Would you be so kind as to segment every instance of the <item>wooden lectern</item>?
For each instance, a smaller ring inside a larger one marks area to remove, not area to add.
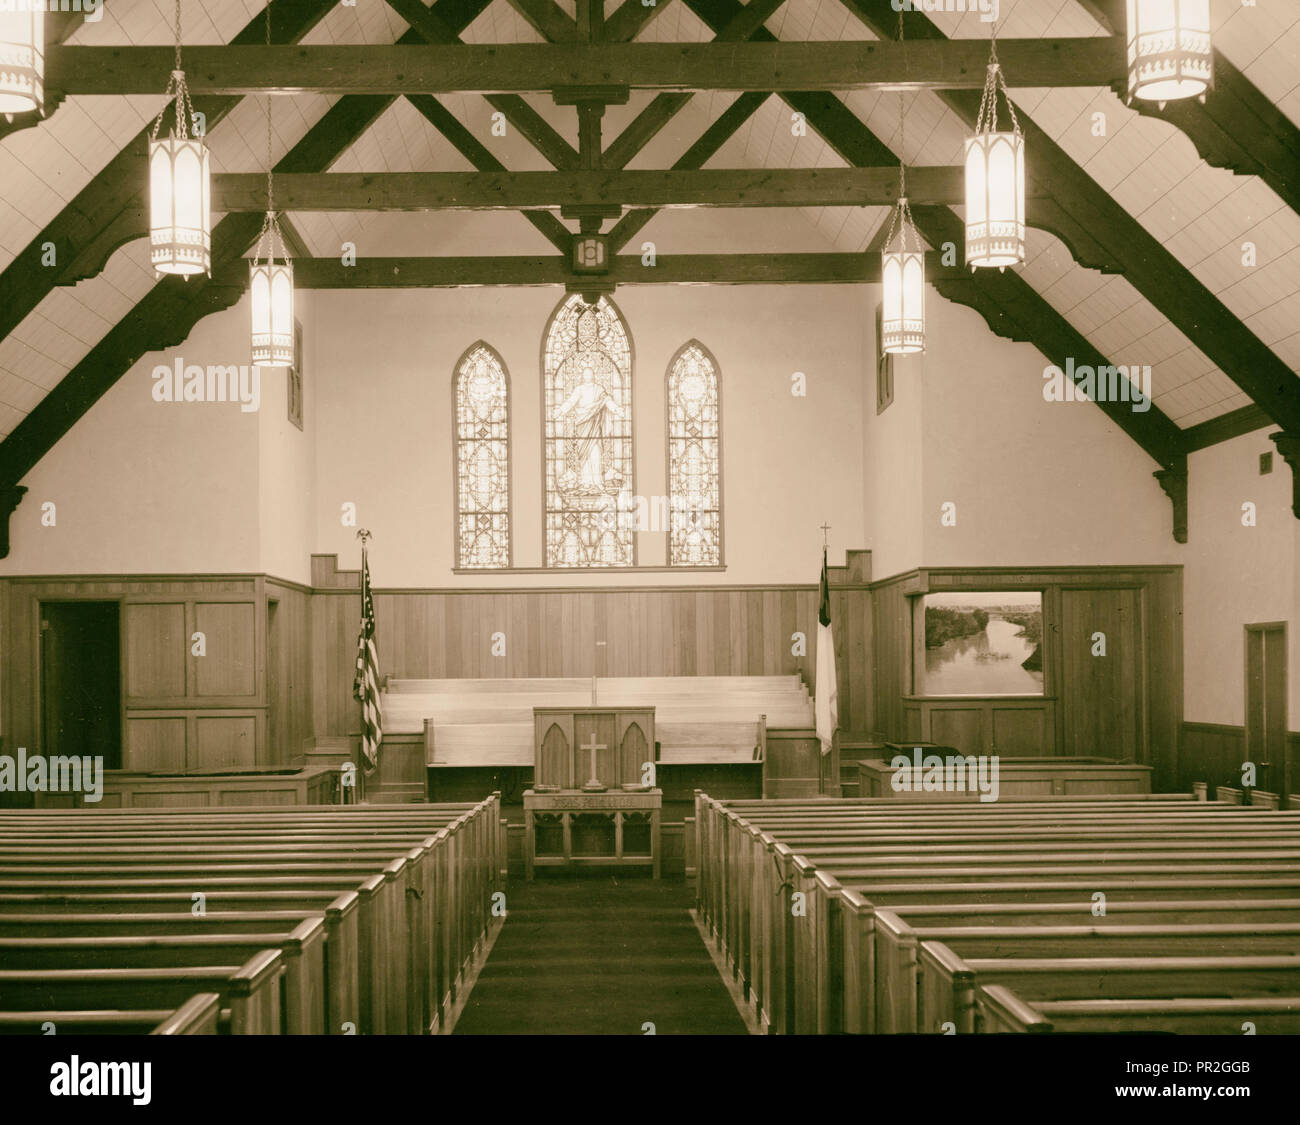
[[[651,865],[656,879],[660,873],[660,819],[663,793],[655,785],[654,707],[583,707],[535,708],[535,785],[524,793],[526,876],[533,879],[535,865]]]

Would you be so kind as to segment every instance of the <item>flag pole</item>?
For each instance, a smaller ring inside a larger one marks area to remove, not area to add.
[[[368,567],[368,542],[374,537],[368,529],[359,528],[355,535],[362,543],[361,572],[362,609],[358,640],[357,666],[354,681],[354,697],[359,705],[361,734],[361,771],[363,778],[378,769],[379,746],[382,741],[382,727],[380,714],[377,654],[374,633],[374,615]]]

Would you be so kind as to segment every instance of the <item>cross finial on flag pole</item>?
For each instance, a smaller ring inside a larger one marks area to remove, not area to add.
[[[828,545],[828,534],[831,529],[831,525],[824,523],[819,528],[823,531],[824,543],[824,550]]]

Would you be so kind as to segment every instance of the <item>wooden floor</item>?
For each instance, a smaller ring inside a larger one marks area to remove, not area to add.
[[[656,1034],[746,1034],[745,1027],[690,916],[691,893],[687,883],[620,876],[591,876],[509,883],[507,919],[455,1028],[455,1034],[644,1034],[651,1022]]]

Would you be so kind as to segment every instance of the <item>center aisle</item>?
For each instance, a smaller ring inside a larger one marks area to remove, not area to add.
[[[511,882],[507,890],[507,918],[455,1028],[455,1034],[644,1034],[646,1023],[653,1023],[656,1034],[746,1034],[745,1027],[688,912],[693,900],[687,883],[604,877]]]

